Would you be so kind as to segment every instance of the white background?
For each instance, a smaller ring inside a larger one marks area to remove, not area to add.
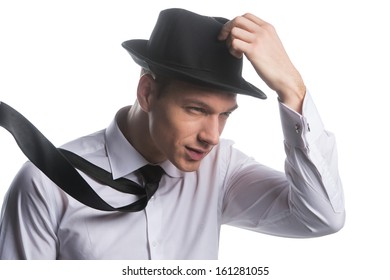
[[[202,14],[229,18],[248,12],[252,12],[275,26],[292,60],[303,76],[320,112],[327,129],[336,134],[339,152],[339,166],[345,190],[347,214],[346,225],[339,233],[322,238],[294,240],[267,236],[229,227],[223,227],[220,248],[220,263],[270,266],[273,274],[267,279],[352,279],[359,276],[372,279],[383,279],[388,275],[389,239],[389,191],[388,168],[389,148],[387,144],[390,59],[389,27],[390,23],[386,1],[373,0],[367,1],[244,0],[238,1],[83,1],[1,0],[0,5],[0,100],[12,106],[28,118],[57,146],[70,140],[106,127],[120,107],[134,103],[139,68],[121,46],[121,42],[130,39],[148,39],[160,10],[172,7],[186,8]],[[263,163],[282,170],[284,162],[284,155],[276,95],[267,88],[246,62],[244,72],[245,78],[265,91],[269,97],[266,101],[245,97],[239,97],[239,110],[232,115],[222,137],[234,139],[237,146]],[[8,132],[0,128],[0,202],[15,174],[26,159]]]

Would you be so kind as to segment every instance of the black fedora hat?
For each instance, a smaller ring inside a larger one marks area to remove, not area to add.
[[[263,99],[266,99],[266,95],[259,89],[242,78],[242,70],[243,62],[242,58],[238,59],[230,54],[227,47],[226,42],[218,40],[218,35],[222,27],[228,20],[224,18],[203,16],[183,9],[174,8],[161,11],[156,24],[149,40],[136,39],[123,42],[122,46],[126,49],[137,64],[158,74],[177,79],[206,85],[231,92],[243,94]]]

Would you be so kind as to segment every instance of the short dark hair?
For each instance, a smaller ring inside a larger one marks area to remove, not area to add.
[[[145,75],[149,75],[153,77],[158,86],[158,93],[157,97],[159,98],[161,97],[168,86],[169,85],[174,81],[174,79],[163,75],[157,74],[156,74],[150,70],[145,68],[142,68],[141,71],[141,76]]]

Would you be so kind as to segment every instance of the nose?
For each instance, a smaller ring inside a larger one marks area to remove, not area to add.
[[[213,146],[217,145],[219,142],[220,135],[222,131],[222,126],[221,126],[219,118],[214,116],[209,118],[208,118],[203,122],[201,130],[199,134],[198,138],[202,143],[206,143]]]

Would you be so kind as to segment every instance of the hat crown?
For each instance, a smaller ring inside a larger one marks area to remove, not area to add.
[[[147,45],[147,50],[148,56],[157,62],[170,66],[185,68],[190,68],[193,70],[207,72],[208,75],[223,76],[226,78],[236,79],[241,76],[242,70],[242,59],[237,59],[230,54],[226,45],[226,42],[218,40],[218,35],[224,23],[229,20],[221,18],[203,16],[181,9],[169,9],[161,12]]]

